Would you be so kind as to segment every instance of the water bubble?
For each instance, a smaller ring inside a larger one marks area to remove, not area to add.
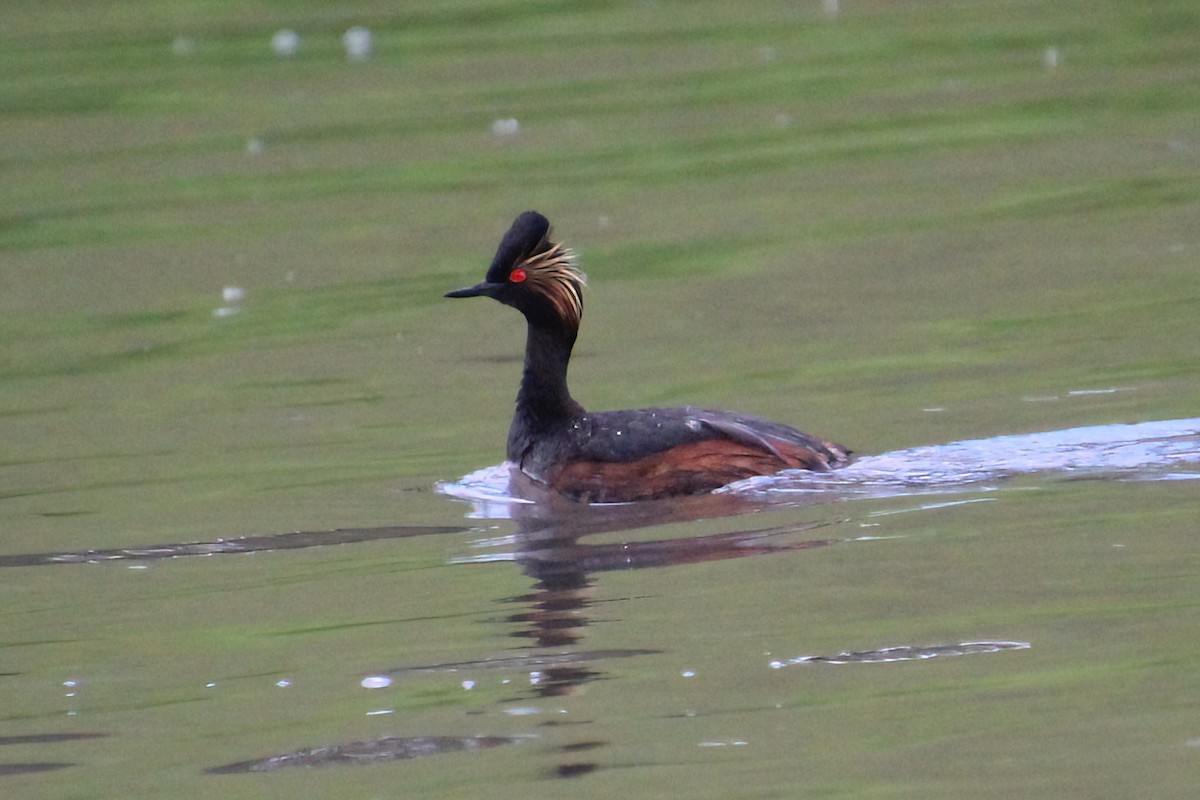
[[[280,688],[287,688],[292,686],[292,682],[287,679],[281,679],[277,681],[276,680],[275,685]]]
[[[393,681],[391,677],[384,675],[373,675],[362,678],[360,684],[363,688],[370,689],[376,689],[385,688],[391,685]]]
[[[493,134],[497,136],[507,137],[516,135],[519,131],[519,122],[514,118],[496,119],[492,124],[491,129]]]
[[[222,291],[222,298],[225,304],[213,310],[213,316],[220,318],[232,316],[241,312],[241,304],[245,297],[245,290],[240,287],[232,286],[225,286]]]
[[[301,37],[295,31],[288,29],[282,29],[274,33],[271,40],[271,47],[276,56],[283,57],[291,57],[299,50],[301,43]]]
[[[366,27],[356,26],[347,30],[343,35],[343,44],[348,60],[355,62],[363,62],[370,58],[372,51],[372,34]]]

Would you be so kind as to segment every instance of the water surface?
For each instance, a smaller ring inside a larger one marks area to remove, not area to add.
[[[0,204],[0,793],[6,797],[533,797],[566,790],[605,797],[1193,797],[1200,773],[1196,432],[1200,306],[1200,79],[1194,3],[908,4],[727,4],[409,3],[395,9],[303,2],[265,11],[163,1],[26,8],[0,31],[3,192]],[[499,471],[524,332],[509,308],[443,303],[442,292],[478,280],[511,217],[531,206],[548,214],[581,256],[591,284],[571,389],[590,409],[693,403],[763,415],[847,443],[860,460],[833,476],[784,475],[672,503],[580,508],[549,499],[517,504]],[[340,36],[356,24],[376,34],[373,59],[348,63]],[[286,26],[303,38],[293,58],[271,54],[271,36]]]

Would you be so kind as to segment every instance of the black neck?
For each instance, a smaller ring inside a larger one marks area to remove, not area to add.
[[[567,368],[576,336],[575,330],[566,327],[538,325],[530,323],[528,327],[524,369],[509,437],[509,459],[517,461],[532,437],[557,423],[564,422],[582,413],[582,407],[571,398],[567,384]]]

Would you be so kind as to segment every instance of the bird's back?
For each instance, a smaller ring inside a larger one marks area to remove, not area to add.
[[[850,453],[844,447],[809,435],[791,427],[748,415],[688,406],[676,408],[655,408],[582,414],[557,430],[545,432],[518,458],[522,470],[565,494],[595,502],[620,502],[705,492],[744,478],[775,473],[782,469],[828,470],[847,463]]]

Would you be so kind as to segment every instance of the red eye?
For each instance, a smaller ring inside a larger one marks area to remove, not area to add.
[[[516,283],[524,282],[527,278],[527,274],[525,270],[521,268],[516,268],[509,274],[509,282]]]

